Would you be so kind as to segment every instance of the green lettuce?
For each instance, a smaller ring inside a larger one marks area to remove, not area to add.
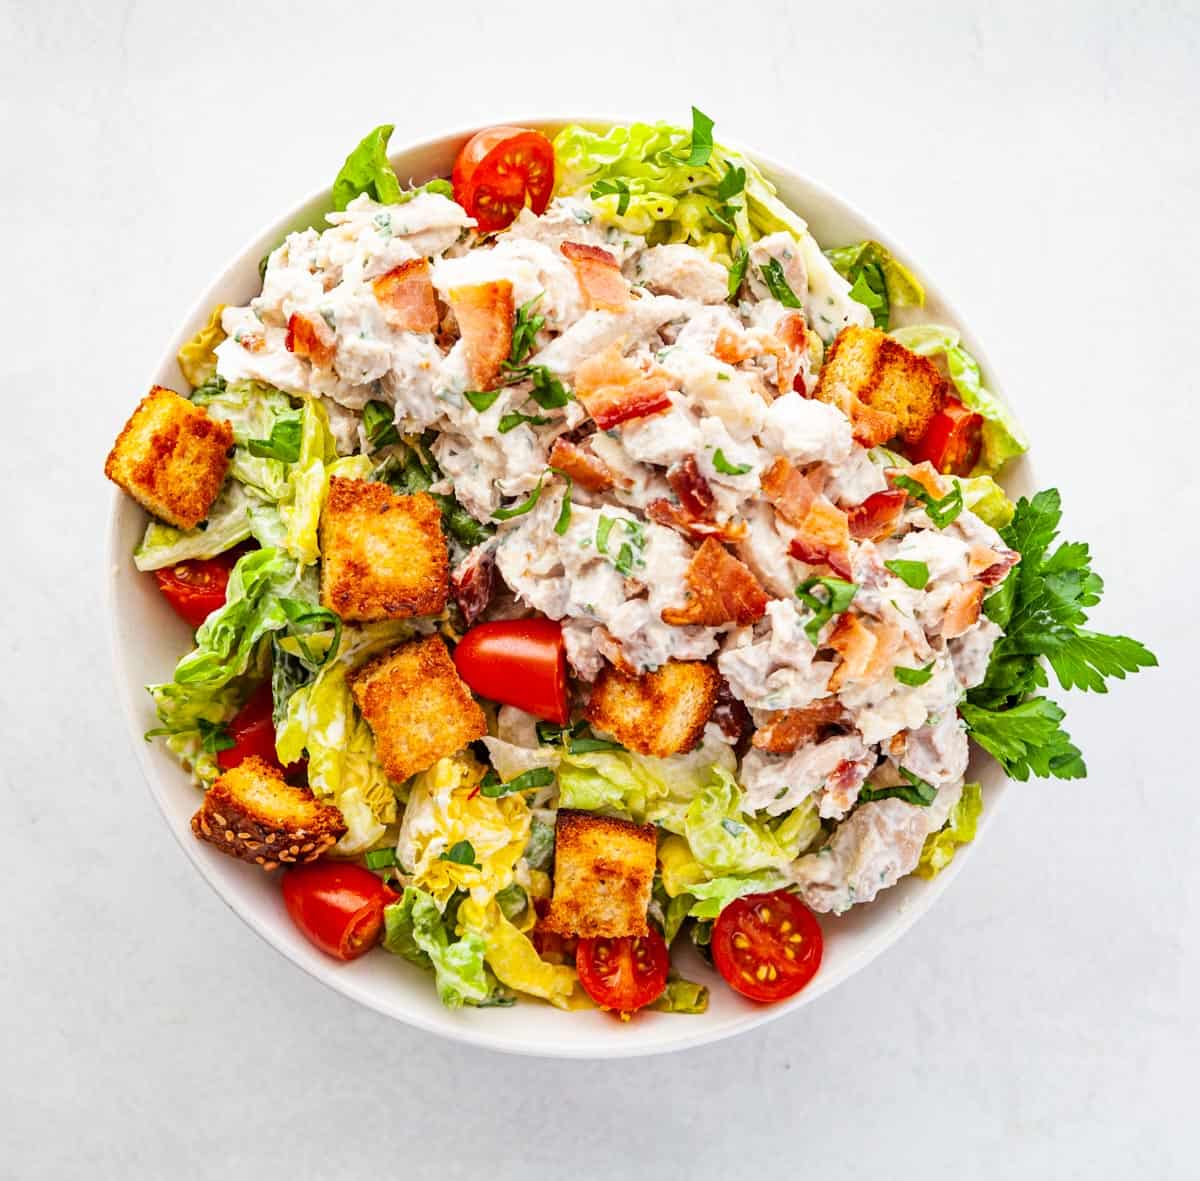
[[[1010,523],[1015,512],[1015,505],[992,476],[980,475],[968,478],[954,478],[962,489],[964,506],[987,524],[999,531]]]
[[[711,780],[687,807],[684,835],[697,861],[712,876],[743,875],[759,870],[779,868],[796,858],[821,830],[815,805],[810,798],[779,821],[756,820],[742,814],[742,790],[729,771],[722,767],[714,767]]]
[[[347,675],[355,668],[413,635],[413,628],[404,621],[390,621],[344,630],[338,656],[328,661],[309,684],[294,688],[284,706],[276,737],[276,756],[285,767],[308,753],[308,783],[318,797],[333,801],[341,811],[349,829],[337,846],[339,852],[350,856],[374,846],[397,817],[395,792],[378,758],[372,731],[354,705]]]
[[[185,378],[193,388],[199,387],[212,380],[217,370],[216,347],[225,339],[226,335],[221,325],[221,317],[226,305],[218,304],[213,309],[205,326],[180,348],[177,355],[177,362]]]
[[[381,125],[372,130],[350,153],[334,181],[332,192],[334,210],[344,210],[352,200],[364,193],[383,205],[396,203],[401,196],[401,186],[387,158],[387,147],[394,125]]]
[[[169,682],[148,687],[160,724],[146,733],[145,738],[163,737],[166,747],[202,786],[210,786],[220,773],[216,758],[218,750],[211,737],[234,717],[244,701],[247,689],[240,683],[229,684],[210,689]]]
[[[913,872],[924,879],[932,879],[952,861],[959,846],[970,842],[974,839],[983,807],[982,789],[978,783],[969,783],[964,785],[961,797],[951,811],[944,827],[926,838],[917,867]]]
[[[668,981],[663,993],[647,1007],[655,1011],[694,1014],[706,1012],[708,1005],[709,995],[707,986],[673,975]]]
[[[997,397],[985,388],[980,367],[972,355],[962,346],[958,332],[943,326],[930,324],[897,329],[890,335],[907,349],[921,356],[944,356],[950,377],[963,404],[984,418],[982,433],[983,451],[976,474],[995,474],[1010,460],[1028,450],[1028,439],[1012,413]]]
[[[189,560],[213,558],[251,537],[250,508],[257,498],[236,481],[229,480],[211,509],[203,528],[181,530],[152,519],[134,553],[134,564],[139,571],[152,571]]]
[[[826,250],[825,254],[840,275],[852,284],[850,295],[869,308],[872,312],[876,326],[886,331],[889,326],[891,309],[895,307],[924,306],[924,290],[914,275],[881,244],[872,240],[866,240],[850,246]]]
[[[466,1004],[479,1005],[488,1002],[494,988],[485,967],[484,957],[486,942],[481,936],[469,931],[453,941],[435,901],[430,895],[416,887],[407,886],[401,899],[385,908],[385,930],[383,945],[386,950],[434,972],[439,998],[446,1007],[458,1008]]]
[[[689,886],[689,896],[693,902],[688,911],[689,917],[702,920],[716,918],[729,903],[744,895],[774,891],[785,884],[785,878],[777,870],[764,870],[751,874],[719,877]]]
[[[227,385],[221,378],[215,378],[193,392],[192,401],[207,408],[212,417],[227,420],[233,428],[235,447],[229,470],[231,477],[252,489],[267,501],[278,501],[289,495],[290,463],[259,452],[263,449],[252,445],[271,439],[282,423],[298,423],[300,416],[287,394],[259,382],[243,381]]]

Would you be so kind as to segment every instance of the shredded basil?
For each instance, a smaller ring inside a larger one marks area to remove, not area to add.
[[[927,564],[921,561],[898,559],[884,561],[884,566],[898,577],[910,588],[921,590],[929,583],[929,570]]]
[[[440,855],[439,860],[457,864],[480,868],[476,861],[476,854],[473,846],[469,840],[461,840],[455,844],[447,851]]]
[[[760,273],[772,296],[784,306],[796,309],[802,308],[802,302],[787,282],[782,266],[776,258],[769,258],[760,268]]]
[[[686,162],[691,167],[701,167],[708,164],[714,150],[713,128],[715,122],[693,105],[692,110],[693,121],[690,154]]]
[[[897,798],[917,806],[927,806],[933,802],[938,791],[930,784],[903,767],[898,767],[899,772],[906,780],[908,784],[878,789],[861,788],[858,798],[860,802]]]
[[[300,413],[296,413],[283,415],[274,422],[268,439],[248,439],[246,446],[251,455],[256,457],[279,460],[288,463],[296,463],[300,455],[302,427]]]
[[[811,642],[816,646],[822,628],[835,616],[847,610],[858,589],[856,584],[834,577],[810,577],[796,587],[795,594],[814,614],[803,628]],[[827,598],[820,598],[814,591],[824,588]]]
[[[501,387],[492,390],[484,391],[469,390],[464,392],[464,397],[474,410],[482,413],[491,407],[502,392]]]
[[[729,268],[728,291],[727,299],[732,302],[736,297],[745,278],[749,258],[746,247],[740,247],[736,253],[732,264]]]
[[[942,529],[954,521],[963,510],[964,504],[961,484],[956,481],[951,492],[940,499],[934,497],[926,488],[913,478],[903,475],[893,477],[893,484],[905,491],[924,506],[927,515],[936,528]]]
[[[543,472],[534,488],[526,499],[513,507],[497,509],[491,514],[493,519],[502,521],[511,519],[529,513],[536,505],[540,497],[545,476]]]
[[[497,778],[492,782],[488,782],[487,777],[481,785],[480,794],[488,798],[498,798],[516,792],[548,786],[554,782],[555,774],[550,768],[533,768],[506,782],[502,782]]]

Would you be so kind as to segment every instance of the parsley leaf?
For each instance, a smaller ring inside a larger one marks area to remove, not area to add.
[[[701,167],[708,163],[712,155],[714,145],[713,134],[714,121],[693,105],[692,110],[693,119],[690,154],[686,162],[689,167]]]
[[[732,198],[745,190],[746,172],[744,168],[729,165],[717,188],[717,195],[719,200],[724,203],[728,203]]]
[[[565,486],[559,514],[554,527],[555,533],[560,536],[565,535],[570,525],[572,517],[573,478],[564,471],[556,468],[549,469],[564,479]]]
[[[769,258],[760,268],[760,273],[772,296],[786,307],[798,309],[802,307],[802,302],[789,285],[784,274],[781,263],[776,258]]]
[[[927,515],[936,528],[942,529],[957,519],[964,506],[961,482],[955,481],[952,491],[938,500],[926,488],[913,478],[900,474],[892,479],[895,486],[907,492],[909,496],[921,502],[925,509]]]
[[[752,464],[733,464],[726,457],[722,449],[717,448],[713,457],[713,466],[715,470],[723,474],[734,476],[745,474],[751,470]]]
[[[746,274],[748,263],[748,250],[744,247],[740,247],[736,253],[732,264],[729,268],[728,291],[727,299],[731,301],[735,300]]]
[[[816,645],[821,630],[833,617],[847,610],[858,589],[856,584],[834,577],[810,577],[795,588],[795,595],[813,612],[813,616],[803,627],[812,644]],[[819,587],[827,592],[825,598],[818,596],[815,592]]]
[[[395,425],[393,409],[386,403],[376,400],[370,400],[364,407],[362,417],[363,427],[372,451],[400,442],[399,433]]]
[[[492,519],[502,521],[511,519],[515,517],[529,513],[537,504],[541,494],[546,473],[542,474],[536,485],[525,500],[512,507],[496,509],[491,515]]]
[[[1103,580],[1091,570],[1090,548],[1084,543],[1062,542],[1051,552],[1061,520],[1061,497],[1055,488],[1019,500],[1012,522],[1000,532],[1005,544],[1021,552],[1021,560],[999,589],[985,601],[985,613],[1005,631],[994,647],[984,682],[971,690],[960,711],[975,741],[1000,761],[1011,778],[1023,780],[1031,776],[1077,779],[1087,774],[1082,756],[1061,726],[1064,710],[1049,698],[1032,695],[1049,684],[1043,657],[1062,688],[1105,692],[1107,678],[1121,679],[1140,668],[1157,666],[1156,658],[1144,645],[1128,637],[1101,634],[1085,627],[1088,609],[1100,602]]]
[[[514,319],[508,364],[513,367],[520,365],[531,352],[538,333],[544,325],[546,317],[536,314],[534,310],[545,293],[540,292],[517,309]]]
[[[618,195],[617,215],[622,216],[627,212],[630,202],[630,190],[626,181],[620,178],[598,180],[592,187],[589,194],[593,200],[606,195],[614,194]]]
[[[929,580],[929,570],[926,562],[900,559],[892,559],[884,562],[884,566],[903,581],[910,588],[921,590],[926,586]]]
[[[874,262],[863,265],[856,276],[849,292],[850,297],[865,306],[871,311],[875,326],[885,331],[890,327],[890,305],[886,283],[881,269]]]

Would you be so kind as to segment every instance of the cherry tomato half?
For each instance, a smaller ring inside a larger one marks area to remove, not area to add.
[[[288,914],[307,939],[322,951],[341,960],[352,960],[369,950],[378,942],[384,922],[384,908],[399,897],[373,873],[354,863],[319,860],[290,869],[283,878],[283,895]]]
[[[468,630],[455,649],[454,661],[461,677],[476,694],[504,704],[515,706],[538,717],[561,725],[569,721],[569,709],[564,641],[560,624],[545,617],[484,623]]]
[[[982,417],[971,411],[956,399],[948,398],[939,412],[934,416],[921,439],[907,449],[909,458],[915,463],[929,461],[939,473],[967,476],[978,461],[982,440]]]
[[[154,575],[159,588],[175,611],[194,628],[198,628],[211,613],[224,605],[230,572],[243,551],[236,550],[211,559],[186,561],[155,571]]]
[[[752,1000],[769,1003],[785,999],[800,991],[814,976],[821,962],[823,945],[822,931],[812,913],[792,894],[782,890],[770,893],[747,895],[729,904],[721,913],[713,927],[711,947],[716,968],[731,987]]]
[[[480,232],[492,232],[508,226],[528,203],[533,212],[540,215],[548,204],[554,184],[554,153],[550,141],[539,132],[517,127],[501,126],[483,130],[470,139],[457,156],[452,175],[454,198],[478,223]]]
[[[669,953],[662,936],[651,926],[647,935],[616,938],[598,938],[580,939],[576,954],[576,965],[581,985],[592,999],[600,1006],[624,1014],[632,1013],[657,999],[666,987],[669,965]]]

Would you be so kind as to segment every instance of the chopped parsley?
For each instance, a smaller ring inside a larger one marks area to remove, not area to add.
[[[502,391],[499,387],[493,390],[483,391],[468,390],[464,392],[464,397],[471,406],[478,412],[484,412],[492,406]]]
[[[394,422],[394,413],[392,407],[382,401],[372,400],[366,403],[362,416],[363,427],[372,452],[377,451],[384,447],[398,443],[400,436]]]
[[[781,263],[776,258],[769,258],[760,268],[760,273],[772,296],[786,307],[796,309],[802,308],[802,302],[787,282]]]
[[[831,619],[847,610],[858,589],[856,584],[834,577],[809,577],[796,588],[795,594],[814,614],[804,626],[805,633],[813,644],[817,645],[820,631]],[[826,593],[825,597],[820,597],[815,592],[822,588]]]
[[[554,527],[555,533],[560,536],[564,535],[569,528],[572,516],[572,506],[573,480],[571,476],[557,468],[551,468],[550,470],[564,479],[565,487],[559,514]]]
[[[615,518],[601,514],[597,526],[595,542],[597,552],[608,558],[614,567],[625,577],[631,577],[635,569],[645,565],[643,554],[646,541],[645,526],[642,522],[622,517]],[[616,525],[622,526],[628,539],[623,541],[615,555],[609,548],[610,535]]]
[[[931,661],[926,667],[916,669],[898,666],[893,669],[895,679],[902,684],[914,687],[926,684],[930,680],[936,661]]]
[[[533,768],[504,783],[493,773],[485,777],[480,786],[480,794],[488,798],[498,798],[512,793],[551,785],[555,779],[555,772],[549,768]]]
[[[898,559],[884,561],[884,566],[911,588],[919,590],[924,589],[929,580],[929,569],[925,562],[912,560]]]
[[[505,521],[529,513],[537,504],[541,494],[545,474],[544,472],[527,498],[515,506],[497,509],[491,514],[493,520]]]
[[[951,492],[939,499],[933,496],[926,488],[913,478],[903,475],[898,475],[893,478],[893,484],[924,505],[927,516],[937,529],[943,529],[957,518],[963,509],[964,505],[961,483],[955,481]]]
[[[713,458],[713,465],[716,471],[726,475],[736,476],[745,474],[751,470],[752,464],[731,464],[725,456],[722,449],[718,448],[715,452]]]
[[[622,178],[600,179],[592,186],[589,195],[594,200],[607,195],[618,194],[618,200],[616,212],[618,216],[623,216],[628,210],[631,195],[627,182]]]

